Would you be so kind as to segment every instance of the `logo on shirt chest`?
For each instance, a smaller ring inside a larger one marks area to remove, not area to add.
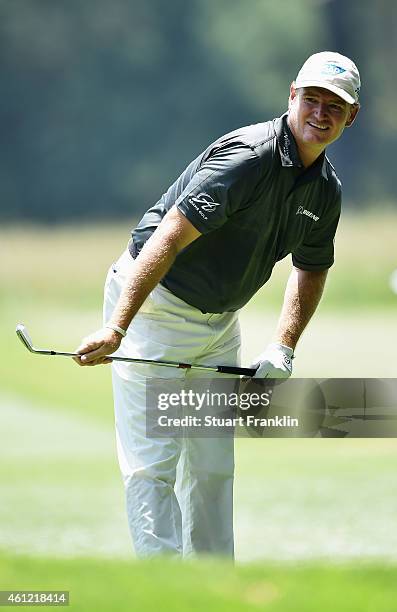
[[[193,206],[195,209],[199,208],[207,213],[213,213],[220,204],[215,202],[211,196],[201,191],[197,196],[191,196],[187,199]]]
[[[305,210],[303,206],[299,206],[297,210],[296,215],[302,215],[306,216],[310,218],[315,222],[317,222],[318,221],[320,217],[316,215],[312,212],[306,209]]]

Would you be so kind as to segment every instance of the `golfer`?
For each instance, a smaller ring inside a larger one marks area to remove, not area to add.
[[[104,356],[119,349],[119,354],[154,360],[168,360],[219,365],[239,365],[240,338],[238,312],[268,280],[276,263],[292,253],[292,267],[274,340],[255,361],[256,377],[290,377],[294,350],[321,297],[327,273],[334,260],[334,238],[340,214],[341,184],[324,151],[355,119],[359,109],[360,75],[353,61],[337,53],[323,52],[308,57],[290,88],[288,112],[270,121],[240,128],[219,138],[194,160],[155,205],[147,211],[133,232],[127,249],[109,271],[105,286],[104,327],[84,340],[78,350],[81,356],[75,360],[84,367],[108,362]],[[145,429],[145,390],[149,380],[179,377],[187,382],[204,373],[149,365],[112,363],[118,458],[125,486],[128,519],[136,554],[141,557],[167,553],[186,556],[208,553],[233,557],[233,438],[150,439]]]

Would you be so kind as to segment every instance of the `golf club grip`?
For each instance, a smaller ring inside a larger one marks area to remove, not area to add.
[[[250,377],[254,376],[256,372],[256,368],[248,368],[233,366],[217,366],[217,371],[221,373],[229,374],[242,375]]]

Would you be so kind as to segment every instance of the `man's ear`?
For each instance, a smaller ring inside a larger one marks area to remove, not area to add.
[[[295,98],[297,94],[297,91],[295,87],[295,81],[293,81],[290,86],[290,93],[288,103],[288,108],[290,108],[292,102]]]
[[[344,127],[350,127],[354,122],[360,109],[360,105],[361,104],[358,103],[351,105],[348,118],[346,122],[346,126]]]

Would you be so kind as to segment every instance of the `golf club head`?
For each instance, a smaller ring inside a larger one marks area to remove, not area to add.
[[[19,338],[26,348],[31,352],[35,352],[34,349],[31,339],[24,324],[20,323],[19,323],[16,328],[16,332]]]
[[[54,350],[38,348],[33,345],[32,341],[25,325],[21,323],[19,323],[16,328],[16,332],[19,338],[23,344],[31,353],[43,355],[55,355],[71,357],[77,356],[77,353],[63,352],[54,351]]]

